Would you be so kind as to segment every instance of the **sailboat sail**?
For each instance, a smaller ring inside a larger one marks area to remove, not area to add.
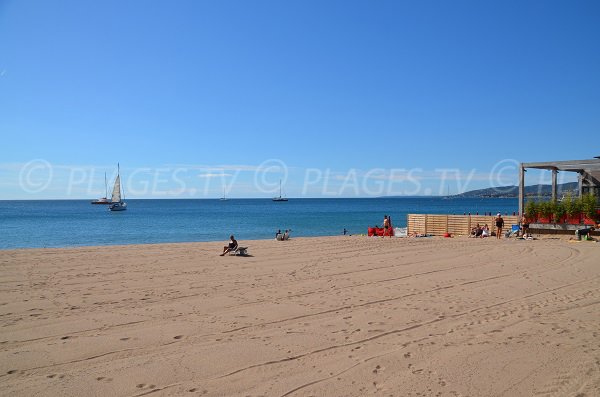
[[[118,175],[115,181],[114,187],[113,188],[112,197],[111,201],[114,203],[119,202],[121,201],[120,176]]]

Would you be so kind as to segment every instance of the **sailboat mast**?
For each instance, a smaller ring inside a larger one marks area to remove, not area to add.
[[[107,184],[107,180],[106,171],[105,173],[105,196],[103,197],[107,198],[108,196]]]
[[[120,183],[119,187],[121,192],[121,201],[123,202],[125,199],[124,192],[124,188],[122,188],[122,184]],[[118,174],[120,178],[120,165],[118,162]]]

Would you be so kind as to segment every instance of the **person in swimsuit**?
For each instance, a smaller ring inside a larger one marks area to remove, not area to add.
[[[503,224],[504,226],[504,221],[502,217],[501,218],[501,213],[498,213],[496,219],[495,217],[496,231],[496,235],[497,239],[500,239],[502,234]]]
[[[481,233],[480,238],[490,237],[490,232],[489,228],[487,224],[486,223],[482,229],[481,228]]]
[[[469,237],[481,237],[482,231],[482,229],[480,225],[478,223],[475,228],[473,228],[471,232],[471,236]]]
[[[390,224],[389,219],[387,215],[385,215],[384,218],[383,224],[384,232],[382,238],[388,235],[391,237],[391,233],[390,235],[389,230]]]
[[[521,227],[522,237],[527,238],[529,234],[529,223],[526,218],[524,214],[521,218]]]
[[[222,256],[223,256],[228,253],[237,249],[238,244],[233,235],[230,236],[230,241],[228,245],[223,247],[223,253],[219,255]]]

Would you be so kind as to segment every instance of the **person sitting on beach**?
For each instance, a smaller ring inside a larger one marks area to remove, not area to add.
[[[591,232],[595,230],[595,227],[591,227],[582,229],[575,230],[575,235],[577,238],[577,240],[581,240],[583,236],[585,240],[595,241],[594,240],[591,236]]]
[[[233,235],[230,236],[230,241],[228,245],[223,247],[223,253],[219,255],[222,256],[223,256],[228,253],[236,250],[238,246],[238,242],[235,239]]]
[[[481,230],[481,238],[488,237],[490,236],[490,232],[489,228],[487,224],[485,224],[483,228]]]
[[[471,229],[471,233],[469,237],[475,238],[476,237],[480,237],[481,235],[482,230],[479,224],[477,224],[476,227],[475,227]]]
[[[501,215],[501,213],[498,213],[496,218],[495,219],[496,229],[496,233],[497,239],[500,239],[501,237],[504,221]]]
[[[290,231],[292,230],[285,230],[284,234],[283,235],[283,240],[287,240],[289,239]]]
[[[275,237],[277,240],[278,238],[278,236],[282,234],[280,229],[276,232]]]

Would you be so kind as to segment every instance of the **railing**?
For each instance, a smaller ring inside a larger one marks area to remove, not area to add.
[[[447,215],[425,214],[407,214],[407,233],[442,235],[448,233],[455,235],[469,235],[472,228],[479,224],[481,227],[487,224],[491,231],[495,230],[495,216],[475,215]],[[510,230],[512,224],[518,224],[519,216],[503,216],[504,222],[504,230]]]

